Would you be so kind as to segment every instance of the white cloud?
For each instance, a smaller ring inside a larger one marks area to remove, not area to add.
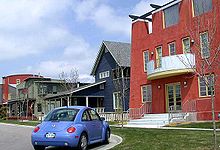
[[[69,4],[67,1],[51,0],[44,1],[44,0],[35,1],[31,0],[14,0],[10,1],[4,0],[0,2],[0,51],[1,55],[0,57],[0,61],[9,59],[13,59],[32,54],[37,54],[42,52],[47,51],[52,47],[50,46],[56,46],[59,41],[61,37],[59,34],[54,35],[55,32],[60,30],[59,24],[55,24],[57,17],[64,15],[65,9]]]
[[[130,27],[131,29],[130,18],[129,20],[128,16],[120,16],[120,12],[119,14],[116,9],[113,8],[109,5],[101,0],[84,0],[82,1],[78,1],[77,5],[73,6],[73,9],[79,21],[91,21],[93,22],[99,27],[109,34],[121,34],[125,36],[130,36]]]

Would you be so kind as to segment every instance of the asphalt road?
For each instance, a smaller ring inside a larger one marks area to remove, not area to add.
[[[0,122],[0,149],[3,150],[33,150],[33,148],[31,144],[31,133],[33,129],[33,127],[21,126],[17,125],[13,125],[1,124]],[[91,150],[104,150],[109,149],[120,143],[123,140],[119,137],[114,135],[111,135],[110,142],[110,144],[104,145],[98,144],[92,145],[88,148]],[[60,150],[60,148],[50,147],[45,150]]]

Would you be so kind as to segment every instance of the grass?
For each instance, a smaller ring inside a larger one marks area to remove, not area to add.
[[[24,122],[16,120],[0,120],[0,123],[4,123],[15,124],[24,125],[31,126],[35,126],[39,124],[41,122],[35,121],[24,121]]]
[[[212,144],[213,146],[213,133],[210,131],[199,131],[177,130],[172,130],[152,129],[148,129],[126,128],[122,129],[120,128],[112,128],[112,133],[120,136],[123,138],[123,142],[119,145],[112,149],[115,150],[168,150],[209,150],[213,149]]]
[[[123,142],[119,145],[113,148],[113,150],[209,150],[213,149],[213,132],[211,131],[200,131],[178,130],[173,130],[151,129],[129,128],[122,128],[124,129],[113,127],[111,127],[112,131],[112,133],[120,136],[123,138]],[[194,127],[199,128],[211,128],[211,122],[204,122],[202,123],[194,123],[178,125],[176,126],[181,127],[186,127],[190,128]],[[40,122],[20,122],[16,120],[0,120],[0,122],[25,125],[35,126]],[[218,139],[218,143],[220,143],[220,138],[216,138]],[[220,137],[220,133],[218,133],[217,137]],[[220,125],[219,121],[216,126]],[[115,124],[112,121],[111,124]]]

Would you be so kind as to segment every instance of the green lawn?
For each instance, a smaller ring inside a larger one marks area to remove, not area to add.
[[[24,122],[16,120],[0,120],[1,123],[5,123],[14,124],[24,125],[31,126],[35,126],[39,124],[41,122],[35,121],[31,121],[25,122],[27,121]]]
[[[111,127],[112,131],[112,133],[120,136],[123,138],[123,142],[119,145],[112,149],[115,150],[209,150],[213,149],[213,132],[211,131],[199,131],[179,130],[175,130],[153,129],[148,129],[130,128],[126,128],[120,129],[122,128]],[[17,124],[28,125],[34,126],[38,124],[38,122],[20,122],[16,121],[0,120],[0,122]],[[188,124],[187,127],[199,127],[210,128],[211,124],[212,123],[198,123]],[[218,142],[220,145],[220,134],[219,132],[217,136]],[[178,125],[178,127],[182,127],[187,125]],[[219,127],[220,123],[218,123]]]
[[[213,149],[212,145],[213,133],[212,131],[198,131],[178,130],[174,130],[152,129],[146,129],[126,128],[122,129],[118,128],[112,128],[112,133],[121,136],[123,139],[123,143],[122,143],[114,148],[112,149],[115,150],[209,150]],[[220,139],[220,134],[218,136]],[[219,138],[218,143],[220,142]]]

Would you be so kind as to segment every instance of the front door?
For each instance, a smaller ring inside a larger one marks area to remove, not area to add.
[[[167,111],[172,111],[177,112],[182,110],[182,105],[181,92],[180,83],[175,83],[171,84],[167,84],[166,87],[166,95],[167,107]]]

